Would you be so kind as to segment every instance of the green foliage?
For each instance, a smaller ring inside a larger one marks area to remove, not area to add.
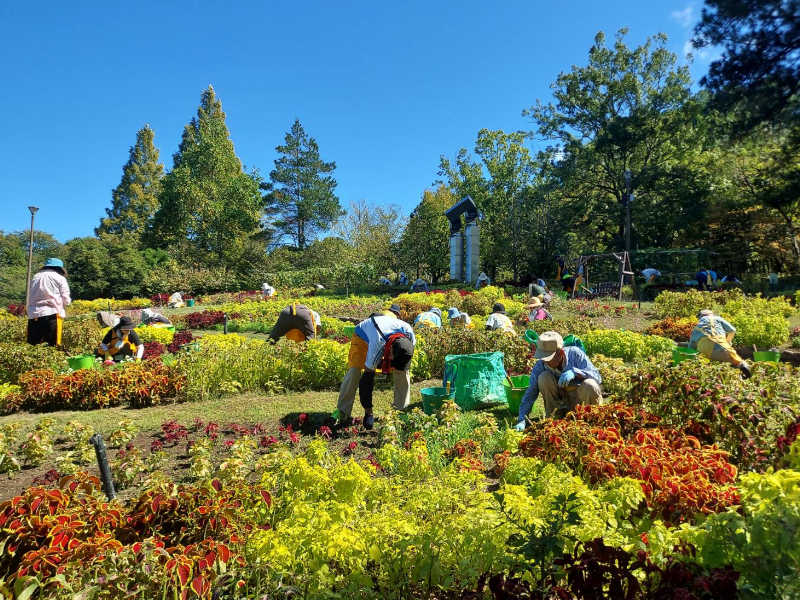
[[[800,559],[800,472],[792,470],[782,470],[764,474],[748,473],[739,479],[739,488],[742,500],[740,509],[711,515],[700,526],[684,528],[679,537],[697,547],[697,561],[706,566],[732,565],[741,575],[748,598],[760,599],[791,598],[797,591],[796,573]]]
[[[664,291],[655,300],[655,310],[660,317],[695,317],[699,310],[709,308],[726,319],[736,328],[735,345],[769,347],[781,345],[789,339],[788,323],[785,318],[794,313],[794,308],[784,296],[768,299],[758,296],[745,296],[741,290],[735,289],[723,292],[704,292],[693,290],[684,293]]]
[[[101,220],[101,225],[94,231],[98,236],[105,234],[133,234],[137,237],[143,233],[148,222],[152,217],[158,207],[158,195],[160,191],[160,182],[163,175],[163,164],[159,162],[159,153],[153,142],[155,134],[148,124],[137,132],[135,145],[130,148],[128,161],[123,167],[123,174],[120,183],[112,192],[112,204],[110,209],[106,209],[107,217]]]
[[[290,130],[285,137],[285,143],[276,147],[279,158],[275,160],[275,169],[270,172],[270,185],[263,187],[270,191],[265,198],[267,214],[276,214],[279,218],[272,223],[279,233],[292,239],[297,248],[304,249],[315,237],[318,232],[326,229],[344,213],[334,192],[337,182],[331,174],[336,168],[335,162],[325,162],[320,157],[317,142],[306,134],[299,120],[295,120]]]
[[[632,378],[632,386],[625,399],[632,404],[638,405],[661,418],[664,425],[684,429],[703,443],[716,444],[731,455],[730,461],[742,468],[764,470],[781,455],[776,441],[800,413],[800,391],[796,385],[797,371],[789,365],[753,364],[753,376],[744,381],[737,370],[726,364],[703,361],[687,361],[672,367],[667,361],[657,360],[639,367],[639,373]]]
[[[425,190],[421,201],[412,212],[402,235],[400,251],[404,268],[410,273],[428,277],[431,282],[435,284],[449,271],[449,222],[443,213],[455,203],[455,197],[447,187],[440,185],[435,191]]]
[[[108,279],[109,273],[110,256],[107,249],[99,239],[90,237],[71,239],[65,246],[66,253],[65,266],[69,275],[68,279],[72,295],[76,298],[95,298],[109,295],[110,285]]]
[[[258,232],[263,203],[258,188],[258,176],[245,173],[234,149],[225,120],[225,114],[213,88],[209,86],[203,93],[196,117],[185,127],[179,150],[174,156],[174,167],[163,179],[158,208],[147,236],[148,245],[154,247],[178,247],[186,250],[185,261],[208,266],[233,266],[241,259],[250,236]]]
[[[64,371],[68,368],[65,353],[59,349],[43,344],[32,346],[26,343],[22,344],[11,342],[0,342],[0,382],[17,384],[19,375],[27,371],[38,368],[47,368],[59,371]]]
[[[91,354],[96,350],[103,337],[103,331],[96,319],[88,319],[68,319],[64,321],[62,333],[62,348],[70,355],[75,355],[88,353]]]
[[[589,355],[600,354],[611,357],[620,358],[626,361],[634,361],[654,357],[668,353],[675,347],[675,342],[667,338],[621,330],[593,330],[580,335]]]
[[[552,164],[553,187],[565,188],[561,218],[571,219],[574,238],[564,237],[562,252],[572,250],[579,253],[623,246],[625,170],[632,172],[631,186],[637,198],[632,208],[636,238],[641,246],[671,246],[674,239],[694,235],[703,214],[708,187],[703,175],[694,169],[692,158],[702,144],[704,123],[698,118],[699,104],[691,96],[689,68],[678,64],[677,56],[669,50],[666,35],[660,34],[649,38],[640,46],[631,49],[623,43],[627,29],[617,33],[613,46],[609,47],[603,32],[597,33],[586,64],[560,74],[552,85],[555,101],[547,105],[540,101],[524,112],[536,125],[538,135],[553,142],[553,149],[539,158]],[[580,240],[573,230],[580,230]]]
[[[453,163],[443,155],[440,159],[439,174],[458,200],[468,195],[472,198],[483,215],[481,222],[481,265],[486,265],[485,270],[495,280],[500,269],[510,270],[516,280],[524,264],[523,257],[524,250],[520,240],[527,235],[526,227],[533,225],[525,216],[535,208],[535,197],[529,192],[535,181],[537,164],[525,144],[526,135],[522,132],[507,133],[501,130],[484,129],[479,130],[474,150],[478,160],[474,160],[463,147],[459,150]]]
[[[444,358],[449,354],[470,354],[480,352],[501,351],[504,355],[504,362],[507,372],[527,372],[530,366],[528,361],[529,345],[520,336],[510,335],[501,331],[488,331],[466,328],[448,328],[419,330],[417,346],[423,350],[430,365],[430,376],[441,376],[444,366]]]
[[[265,476],[264,485],[276,491],[270,513],[272,528],[265,531],[254,531],[250,539],[251,559],[258,564],[267,564],[278,576],[289,577],[311,598],[332,592],[342,597],[381,598],[407,598],[415,588],[432,591],[475,581],[481,573],[506,564],[504,538],[507,532],[497,514],[487,509],[493,501],[475,474],[447,471],[435,479],[425,473],[425,451],[416,445],[410,450],[393,448],[399,464],[420,465],[418,472],[408,468],[399,469],[405,474],[372,479],[368,470],[354,462],[343,463],[334,457],[326,458],[327,468],[302,457],[279,463]]]
[[[4,311],[0,311],[0,342],[11,342],[20,343],[25,342],[27,329],[27,319],[23,317],[16,317]]]

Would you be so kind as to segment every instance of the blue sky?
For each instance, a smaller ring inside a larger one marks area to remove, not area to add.
[[[550,99],[550,83],[573,64],[584,65],[596,31],[604,30],[610,38],[619,27],[629,27],[628,45],[638,44],[657,32],[667,33],[673,50],[683,56],[702,5],[700,0],[619,0],[407,2],[259,2],[245,0],[233,2],[0,2],[0,42],[2,71],[0,157],[0,230],[13,231],[29,227],[28,204],[38,205],[37,227],[63,240],[92,234],[110,200],[138,128],[150,122],[165,168],[169,169],[184,126],[195,113],[202,92],[210,82],[221,98],[237,153],[247,167],[256,167],[267,177],[276,156],[274,150],[296,117],[319,144],[323,159],[337,161],[338,194],[345,208],[353,201],[395,205],[406,215],[436,178],[440,154],[453,156],[460,147],[472,148],[479,128],[515,130],[532,128],[520,113],[538,99]],[[709,56],[700,56],[691,67],[696,81],[706,72]]]

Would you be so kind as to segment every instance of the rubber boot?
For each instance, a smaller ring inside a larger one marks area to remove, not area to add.
[[[751,376],[751,371],[748,365],[743,361],[738,367],[741,372],[742,378],[745,379],[749,379]]]

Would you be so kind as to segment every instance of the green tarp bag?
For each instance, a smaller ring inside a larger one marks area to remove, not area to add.
[[[446,355],[445,360],[443,382],[443,387],[455,390],[455,403],[464,410],[469,410],[500,403],[505,405],[507,401],[503,382],[506,377],[502,352],[491,352],[463,355]]]

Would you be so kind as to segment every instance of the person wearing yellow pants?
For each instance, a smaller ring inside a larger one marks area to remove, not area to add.
[[[410,339],[413,345],[415,341],[414,332],[410,325],[399,319],[400,307],[396,304],[391,306],[388,313],[374,315],[358,324],[351,339],[346,373],[340,388],[337,404],[338,424],[342,426],[351,423],[351,414],[356,392],[362,379],[362,371],[367,370],[370,378],[374,378],[374,370],[379,367],[386,342],[393,334],[401,333]],[[394,408],[398,410],[405,408],[410,402],[410,375],[407,369],[393,369],[394,393]],[[374,423],[370,381],[366,381],[359,397],[365,412],[364,425],[366,429],[371,429]]]
[[[48,258],[41,269],[34,275],[31,281],[28,302],[26,309],[28,318],[27,331],[27,342],[33,345],[44,343],[53,346],[61,346],[63,320],[66,316],[65,307],[71,303],[70,289],[67,281],[63,261],[57,258]]]
[[[698,321],[691,334],[688,346],[697,350],[711,360],[719,362],[728,362],[741,371],[744,378],[749,378],[751,374],[750,368],[732,346],[731,343],[735,335],[736,329],[725,319],[716,315],[709,309],[703,309],[698,314]]]

